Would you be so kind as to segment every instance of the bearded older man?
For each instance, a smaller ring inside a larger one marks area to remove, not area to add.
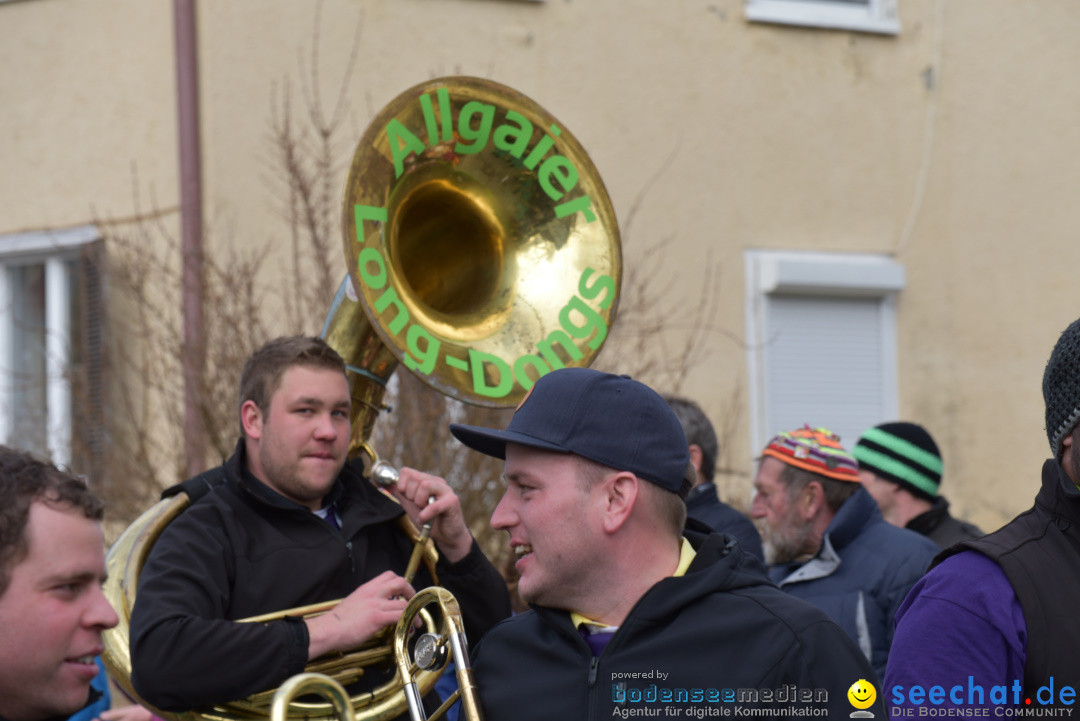
[[[758,522],[772,579],[784,590],[821,608],[856,641],[879,675],[883,676],[892,639],[894,614],[912,585],[922,576],[939,548],[918,533],[887,524],[874,500],[861,485],[856,460],[839,442],[839,437],[825,429],[806,427],[774,436],[764,451],[754,483],[756,491],[750,515]]]

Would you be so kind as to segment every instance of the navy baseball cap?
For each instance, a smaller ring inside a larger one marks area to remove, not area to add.
[[[680,422],[663,398],[649,387],[626,376],[575,367],[555,370],[541,377],[517,409],[505,431],[451,423],[450,430],[457,439],[470,448],[496,458],[505,459],[507,442],[545,450],[575,454],[615,469],[629,471],[684,498],[692,486],[685,473],[690,461],[688,444]]]

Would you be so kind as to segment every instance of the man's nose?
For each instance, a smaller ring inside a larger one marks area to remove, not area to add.
[[[105,629],[115,627],[119,622],[118,615],[101,588],[96,588],[91,592],[93,596],[90,600],[90,604],[84,617],[85,625]]]
[[[494,530],[504,530],[510,528],[516,521],[516,517],[510,508],[510,503],[508,500],[508,493],[504,493],[492,514],[491,519],[491,525]]]
[[[315,431],[317,437],[325,439],[335,439],[339,433],[338,425],[333,414],[328,413],[319,415]]]

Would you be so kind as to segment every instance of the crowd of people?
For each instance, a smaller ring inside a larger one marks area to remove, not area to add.
[[[1080,553],[1080,328],[1078,320],[1061,333],[1042,378],[1050,454],[1033,508],[991,534],[951,515],[941,489],[945,463],[930,432],[917,423],[894,421],[869,428],[848,448],[830,430],[812,425],[780,431],[760,451],[749,509],[722,500],[714,481],[720,449],[711,422],[692,399],[662,395],[634,378],[583,368],[556,369],[538,380],[504,429],[451,424],[452,435],[471,450],[503,460],[504,493],[490,516],[491,528],[505,532],[516,559],[516,592],[529,609],[513,613],[506,582],[474,540],[453,487],[434,473],[403,467],[386,495],[370,483],[360,462],[348,458],[350,399],[344,360],[321,339],[293,336],[271,340],[247,361],[239,384],[239,443],[227,462],[165,493],[187,492],[191,505],[162,532],[144,565],[130,621],[131,680],[141,705],[111,704],[99,664],[103,635],[119,618],[101,591],[105,576],[104,506],[79,477],[26,453],[0,446],[0,721],[144,719],[229,702],[279,685],[315,659],[353,649],[397,621],[411,596],[436,580],[426,567],[405,579],[413,544],[399,529],[402,516],[428,531],[439,553],[434,575],[459,601],[484,717],[490,721],[676,715],[736,704],[753,716],[813,715],[887,718],[932,708],[1070,707],[1080,680],[1080,625],[1072,622],[1080,585],[1067,570]],[[242,619],[341,598],[326,614],[244,623]],[[386,679],[369,669],[353,687],[369,689]],[[421,701],[430,712],[442,701],[435,690]]]

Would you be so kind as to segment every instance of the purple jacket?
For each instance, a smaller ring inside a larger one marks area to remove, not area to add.
[[[917,717],[919,708],[987,707],[1025,705],[1020,690],[1023,682],[1027,635],[1021,606],[1004,572],[992,559],[970,549],[947,558],[916,583],[897,611],[896,626],[882,690],[891,718],[903,717],[894,707],[910,708]]]

